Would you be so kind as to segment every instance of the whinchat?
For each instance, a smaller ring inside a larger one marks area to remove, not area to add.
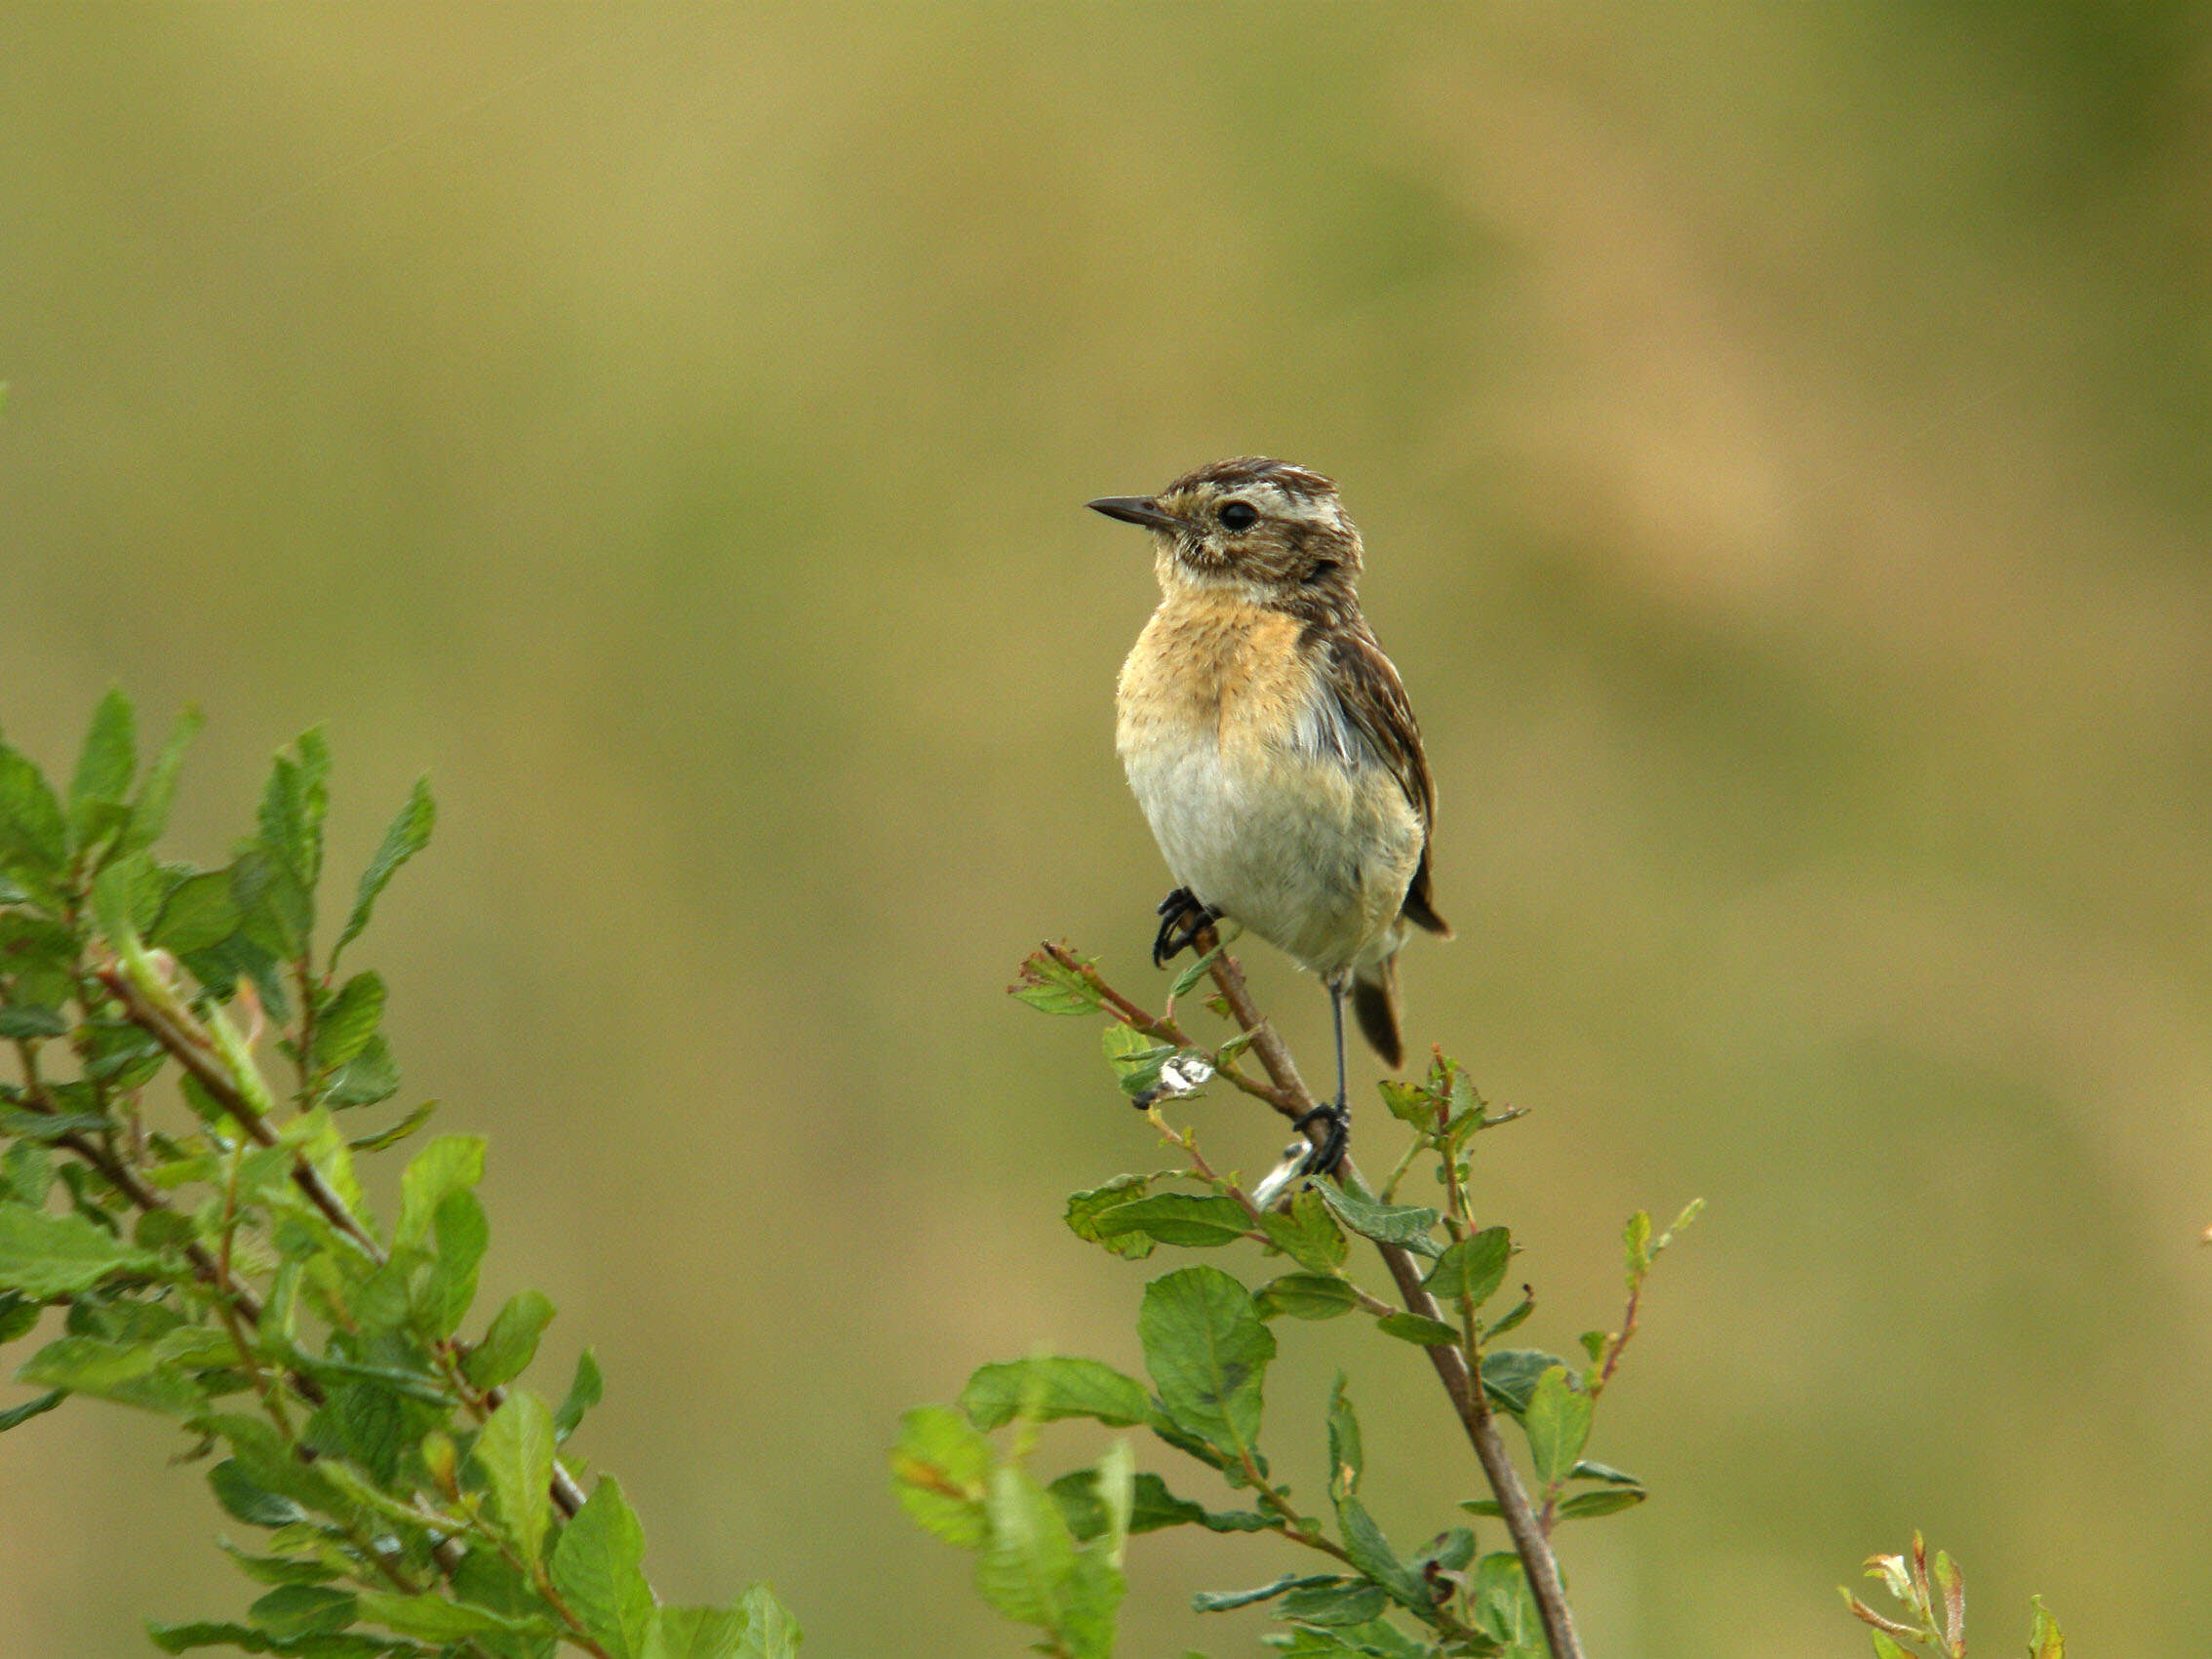
[[[1415,720],[1398,673],[1371,634],[1356,597],[1363,545],[1329,478],[1276,459],[1244,456],[1194,470],[1154,495],[1093,499],[1089,508],[1151,531],[1162,599],[1120,673],[1116,743],[1128,780],[1178,886],[1162,904],[1154,959],[1163,965],[1213,920],[1225,917],[1280,948],[1325,982],[1330,994],[1337,1050],[1338,1097],[1318,1113],[1331,1127],[1305,1166],[1323,1172],[1341,1161],[1348,1126],[1343,1004],[1349,994],[1361,1030],[1389,1066],[1402,1064],[1394,964],[1411,925],[1448,937],[1450,929],[1432,905],[1429,850],[1435,789]]]

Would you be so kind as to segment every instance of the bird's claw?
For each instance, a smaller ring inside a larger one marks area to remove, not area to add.
[[[1178,888],[1169,893],[1156,909],[1162,920],[1153,946],[1152,955],[1156,968],[1163,968],[1178,954],[1194,945],[1200,932],[1220,919],[1221,912],[1202,902],[1186,888]]]
[[[1324,1175],[1336,1172],[1348,1149],[1349,1112],[1345,1102],[1340,1101],[1320,1104],[1294,1120],[1293,1127],[1301,1131],[1315,1122],[1325,1122],[1328,1126],[1322,1140],[1312,1144],[1300,1175]]]

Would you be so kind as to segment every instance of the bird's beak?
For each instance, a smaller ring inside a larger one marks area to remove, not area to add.
[[[1170,531],[1180,528],[1181,520],[1161,507],[1154,497],[1125,496],[1097,498],[1086,503],[1089,508],[1113,519],[1156,530]]]

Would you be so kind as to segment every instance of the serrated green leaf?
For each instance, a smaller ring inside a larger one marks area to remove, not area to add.
[[[534,1563],[540,1559],[550,1519],[549,1491],[555,1445],[550,1412],[543,1402],[534,1395],[518,1389],[493,1414],[478,1437],[473,1454],[496,1500],[503,1528],[527,1562]]]
[[[1167,1193],[1142,1198],[1102,1210],[1091,1222],[1102,1243],[1137,1232],[1160,1243],[1190,1248],[1217,1247],[1239,1241],[1254,1228],[1252,1219],[1242,1205],[1227,1196]]]
[[[1487,1227],[1446,1248],[1423,1284],[1438,1300],[1448,1303],[1470,1297],[1478,1307],[1493,1293],[1502,1282],[1512,1254],[1510,1236],[1505,1226]]]
[[[1347,1258],[1349,1246],[1343,1233],[1330,1214],[1327,1204],[1319,1192],[1309,1187],[1299,1193],[1286,1210],[1272,1210],[1262,1215],[1260,1225],[1271,1243],[1310,1272],[1331,1276]]]
[[[1167,1275],[1147,1286],[1137,1326],[1148,1367],[1165,1411],[1176,1425],[1235,1460],[1255,1450],[1262,1419],[1264,1375],[1277,1344],[1244,1285],[1216,1268],[1196,1265]]]
[[[976,1583],[984,1599],[1011,1619],[1040,1626],[1074,1659],[1106,1659],[1112,1648],[1114,1615],[1126,1586],[1104,1538],[1091,1547],[1078,1549],[1055,1501],[1020,1468],[1004,1464],[993,1470],[986,1482],[987,1540],[978,1554]]]
[[[2064,1659],[2065,1641],[2061,1628],[2044,1605],[2040,1596],[2032,1598],[2033,1622],[2030,1642],[2030,1659]]]
[[[976,1549],[984,1543],[988,1527],[984,1511],[985,1481],[993,1462],[990,1446],[964,1415],[946,1406],[923,1406],[902,1415],[900,1440],[889,1457],[894,1488],[902,1508],[926,1530],[960,1548]]]
[[[449,1193],[439,1205],[434,1219],[435,1256],[429,1272],[422,1277],[415,1306],[416,1317],[430,1335],[441,1338],[454,1334],[473,1303],[481,1263],[489,1244],[489,1224],[483,1208],[473,1192],[464,1189]]]
[[[159,1257],[122,1242],[79,1214],[54,1214],[20,1204],[0,1204],[0,1287],[12,1288],[41,1302],[87,1291],[112,1274],[147,1273],[159,1270]]]
[[[248,1524],[268,1528],[292,1525],[306,1520],[306,1510],[292,1498],[263,1486],[237,1459],[227,1459],[211,1468],[208,1480],[221,1508],[232,1517]]]
[[[1393,1117],[1427,1134],[1438,1128],[1438,1115],[1436,1103],[1432,1096],[1418,1085],[1392,1079],[1384,1079],[1378,1085],[1380,1094]]]
[[[361,1053],[375,1034],[386,1005],[386,988],[379,974],[373,970],[351,976],[317,1018],[314,1035],[314,1059],[317,1066],[326,1071],[341,1067]]]
[[[1316,1180],[1313,1186],[1340,1221],[1351,1230],[1375,1242],[1397,1244],[1420,1256],[1437,1257],[1442,1250],[1430,1234],[1439,1220],[1439,1211],[1424,1206],[1389,1205],[1369,1202],[1347,1192],[1333,1180],[1325,1177]]]
[[[1041,951],[1032,955],[1021,967],[1019,981],[1008,989],[1015,998],[1044,1012],[1058,1015],[1086,1015],[1097,1012],[1104,1007],[1101,995],[1085,975],[1069,968]]]
[[[1064,1220],[1077,1237],[1098,1244],[1111,1252],[1126,1259],[1140,1259],[1150,1254],[1156,1245],[1151,1236],[1136,1231],[1106,1236],[1099,1231],[1101,1220],[1115,1208],[1145,1198],[1151,1177],[1126,1173],[1096,1188],[1069,1196]]]
[[[1144,1423],[1150,1412],[1149,1395],[1139,1382],[1101,1363],[1082,1358],[1047,1357],[982,1366],[972,1374],[958,1403],[979,1430],[992,1430],[1019,1416],[1042,1422],[1076,1416],[1089,1417],[1116,1427]]]
[[[1128,1026],[1114,1022],[1103,1029],[1101,1035],[1102,1049],[1122,1090],[1132,1098],[1146,1095],[1158,1087],[1162,1067],[1180,1052],[1174,1046],[1157,1044],[1150,1038]]]
[[[1348,1281],[1332,1276],[1310,1274],[1292,1274],[1280,1277],[1254,1293],[1255,1303],[1263,1319],[1286,1316],[1311,1321],[1336,1318],[1359,1307],[1358,1291]]]
[[[1508,1551],[1483,1556],[1470,1574],[1469,1593],[1477,1627],[1503,1644],[1513,1659],[1540,1659],[1548,1652],[1536,1604],[1518,1557]]]
[[[548,1298],[534,1289],[526,1289],[509,1299],[494,1317],[482,1341],[471,1350],[464,1363],[464,1373],[472,1385],[482,1390],[506,1382],[526,1368],[533,1358],[542,1333],[556,1312]]]
[[[399,868],[427,845],[435,823],[435,810],[426,778],[419,779],[391,824],[360,880],[354,904],[330,958],[334,966],[346,945],[361,933],[370,921],[376,900]]]
[[[1537,1478],[1550,1489],[1564,1481],[1577,1463],[1590,1434],[1594,1402],[1589,1395],[1573,1385],[1568,1370],[1562,1364],[1547,1368],[1538,1378],[1522,1416]]]
[[[137,770],[135,715],[130,701],[119,689],[112,689],[99,701],[81,749],[69,792],[69,819],[80,846],[88,845],[94,808],[120,806]]]
[[[646,1644],[655,1603],[642,1569],[644,1543],[643,1531],[613,1479],[603,1477],[578,1514],[562,1530],[551,1557],[550,1578],[565,1603],[614,1659],[636,1659]]]

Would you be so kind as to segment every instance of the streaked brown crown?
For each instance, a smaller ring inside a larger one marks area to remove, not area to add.
[[[1174,562],[1199,581],[1225,579],[1249,583],[1280,601],[1296,600],[1300,591],[1348,595],[1363,560],[1360,533],[1343,511],[1333,481],[1309,469],[1269,457],[1236,457],[1202,467],[1175,479],[1152,500],[1174,522],[1158,530],[1170,542]]]

